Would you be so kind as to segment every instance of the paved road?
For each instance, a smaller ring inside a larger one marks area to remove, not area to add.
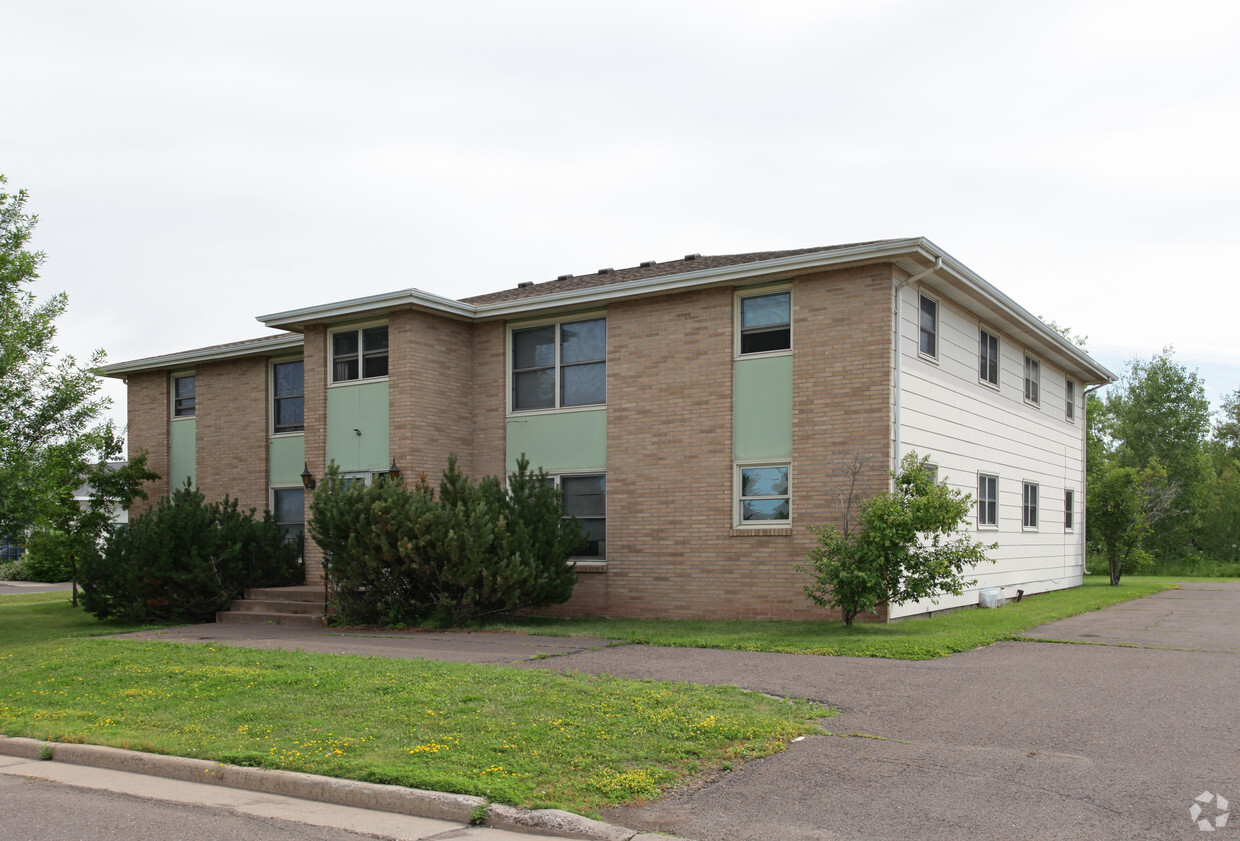
[[[1240,583],[1197,585],[1032,630],[1030,636],[1105,645],[1008,642],[934,661],[916,662],[655,648],[632,646],[579,653],[527,664],[531,667],[601,672],[622,676],[736,685],[782,696],[810,697],[842,711],[826,725],[836,736],[811,737],[766,760],[750,763],[704,789],[644,806],[611,810],[604,818],[629,827],[675,833],[702,841],[841,839],[892,840],[986,838],[1059,839],[1201,838],[1188,812],[1196,797],[1209,790],[1240,805],[1240,716],[1235,712],[1240,682]]]
[[[33,582],[22,582],[0,581],[0,595],[11,595],[29,593],[39,593],[57,591],[69,591],[72,586],[70,582],[48,584]]]

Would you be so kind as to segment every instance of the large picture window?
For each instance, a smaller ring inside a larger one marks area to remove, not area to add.
[[[739,323],[738,352],[743,355],[791,350],[791,291],[778,291],[761,294],[746,295],[739,297]]]
[[[388,376],[388,326],[382,325],[334,332],[332,336],[332,383],[338,383]]]
[[[606,398],[606,318],[596,318],[513,330],[511,350],[512,370],[512,410],[519,411],[605,404]]]
[[[790,521],[790,497],[789,466],[785,464],[767,465],[737,465],[737,507],[736,520],[738,525],[787,525]]]
[[[300,432],[304,430],[304,362],[299,360],[289,362],[275,363],[272,367],[273,393],[273,428],[276,433]]]
[[[174,417],[191,417],[196,415],[196,375],[184,375],[173,377],[173,393]]]

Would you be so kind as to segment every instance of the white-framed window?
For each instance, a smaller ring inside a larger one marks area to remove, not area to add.
[[[977,520],[979,527],[997,527],[998,498],[998,476],[987,474],[978,474],[978,485]]]
[[[762,463],[737,463],[735,476],[736,500],[734,524],[739,527],[760,527],[785,526],[790,524],[790,465],[786,462],[766,462]]]
[[[192,373],[173,375],[173,418],[192,417],[196,415],[196,376]]]
[[[274,434],[304,432],[304,360],[275,361],[271,367],[273,400],[272,409],[272,419]]]
[[[272,498],[271,509],[278,524],[281,528],[285,542],[300,541],[305,530],[305,488],[298,486],[296,487],[272,487],[271,492]]]
[[[1070,422],[1074,422],[1076,414],[1076,393],[1075,382],[1070,378],[1065,381],[1065,404],[1066,420]]]
[[[511,411],[546,410],[606,404],[606,367],[607,337],[605,316],[586,319],[548,323],[535,326],[512,328],[510,341]]]
[[[937,301],[924,294],[919,294],[919,354],[930,359],[938,359],[939,305]]]
[[[1039,484],[1023,481],[1022,522],[1023,527],[1029,529],[1037,529],[1039,520],[1038,510]]]
[[[979,380],[992,386],[999,387],[999,335],[990,332],[984,328],[979,328]]]
[[[1025,401],[1036,405],[1040,404],[1040,361],[1026,353],[1024,358],[1025,370]]]
[[[1065,489],[1064,498],[1064,525],[1065,531],[1074,531],[1074,491],[1071,489]]]
[[[388,326],[384,324],[338,330],[331,332],[332,384],[388,377]]]
[[[786,353],[792,349],[791,312],[791,288],[767,288],[760,291],[743,291],[736,294],[736,352],[738,356],[744,355]]]
[[[574,557],[601,560],[606,560],[606,475],[601,473],[583,474],[568,473],[554,475],[549,477],[561,491],[564,520],[575,517],[580,523],[587,536],[587,545]]]

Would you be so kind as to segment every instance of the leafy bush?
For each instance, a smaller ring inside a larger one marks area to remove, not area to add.
[[[116,617],[134,621],[213,621],[215,612],[224,608],[247,587],[282,586],[300,583],[304,578],[297,544],[284,542],[282,531],[269,511],[256,520],[254,510],[240,511],[236,499],[207,504],[202,493],[186,485],[110,537],[101,556],[84,561],[78,572],[83,591],[83,607],[100,618]]]
[[[451,456],[436,493],[423,475],[411,488],[399,480],[381,480],[367,487],[345,481],[333,465],[316,492],[310,508],[309,532],[325,553],[324,568],[334,593],[332,606],[343,621],[353,623],[413,623],[428,620],[457,625],[477,616],[567,601],[573,589],[576,574],[567,560],[584,545],[584,534],[576,520],[564,521],[559,491],[550,484],[544,471],[532,473],[523,455],[505,490],[498,478],[489,476],[474,485]]]
[[[69,536],[59,530],[51,529],[35,529],[27,539],[26,552],[23,559],[27,580],[42,582],[62,582],[71,580],[73,576],[73,562],[72,553],[79,548]]]
[[[893,605],[946,594],[958,595],[977,582],[963,578],[965,568],[991,560],[984,555],[988,547],[957,531],[970,512],[971,497],[936,481],[926,459],[909,452],[902,461],[900,472],[894,475],[895,488],[860,503],[860,528],[855,534],[850,530],[846,511],[844,531],[830,525],[814,529],[820,545],[806,555],[816,581],[805,588],[807,597],[816,604],[840,608],[844,624],[849,626],[859,613],[872,612],[882,603]]]
[[[0,581],[27,581],[26,572],[23,560],[15,560],[11,561],[0,561]]]

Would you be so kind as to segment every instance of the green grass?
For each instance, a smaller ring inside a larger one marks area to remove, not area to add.
[[[69,605],[63,594],[0,597],[0,733],[55,741],[80,742],[483,796],[493,801],[534,808],[563,808],[591,815],[604,806],[645,800],[695,775],[781,750],[792,738],[820,730],[818,721],[830,712],[805,702],[781,701],[734,688],[651,682],[487,666],[90,638],[128,628],[100,623]]]
[[[1124,578],[1117,587],[1111,587],[1105,577],[1089,576],[1082,587],[1025,597],[1019,604],[1009,600],[1003,608],[992,610],[967,609],[928,618],[911,619],[887,624],[859,623],[845,628],[840,621],[739,621],[717,620],[596,619],[565,620],[535,617],[487,623],[487,629],[557,636],[592,636],[662,646],[886,658],[915,660],[936,658],[1002,641],[1048,622],[1159,592],[1176,586],[1172,579]]]

